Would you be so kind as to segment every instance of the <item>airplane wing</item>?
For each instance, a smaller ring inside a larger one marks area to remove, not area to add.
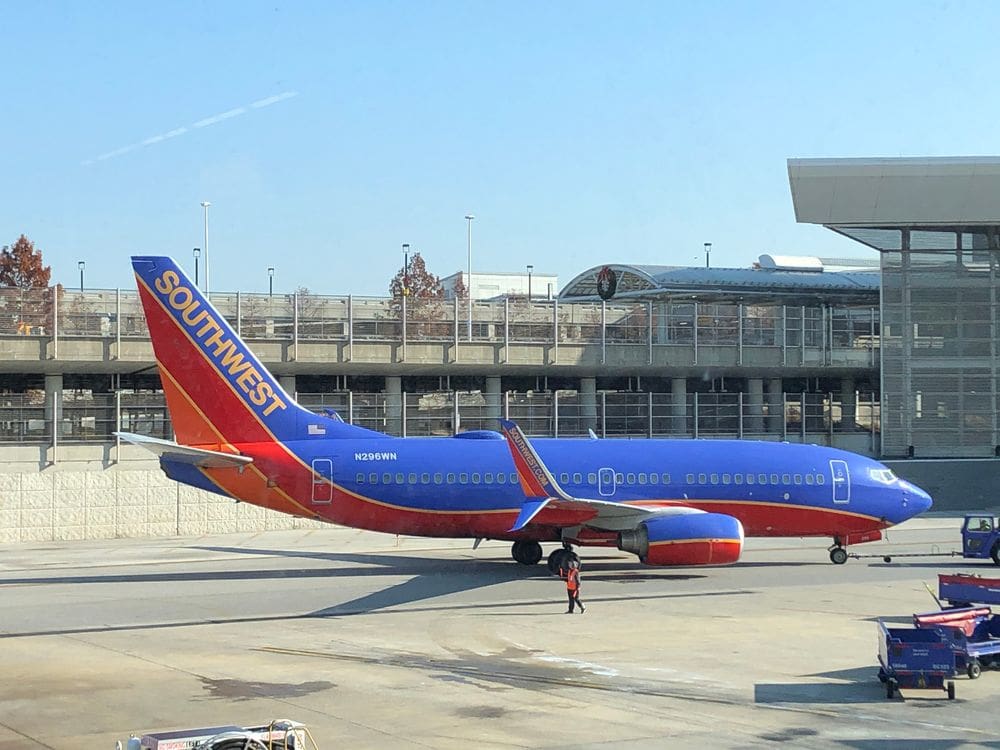
[[[638,506],[609,501],[572,497],[561,488],[516,423],[508,420],[500,420],[501,428],[510,449],[522,488],[527,499],[511,531],[517,531],[529,524],[563,527],[584,525],[595,529],[618,531],[635,528],[641,521],[655,517],[699,513],[704,511],[680,505]]]
[[[161,458],[180,463],[189,464],[205,468],[214,468],[237,467],[245,466],[253,461],[252,457],[180,445],[174,442],[137,434],[117,431],[114,435],[148,450]]]

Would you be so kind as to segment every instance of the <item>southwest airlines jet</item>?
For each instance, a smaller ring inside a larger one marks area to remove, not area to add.
[[[347,526],[404,535],[509,540],[514,560],[530,566],[542,559],[542,543],[557,543],[547,562],[553,570],[575,556],[573,546],[612,546],[633,553],[646,565],[730,564],[739,560],[745,536],[822,536],[832,539],[831,561],[845,563],[847,545],[880,539],[882,530],[929,509],[932,498],[873,459],[835,449],[810,445],[750,441],[546,439],[529,441],[512,421],[501,420],[502,433],[475,430],[447,438],[397,438],[311,412],[297,405],[171,258],[133,257],[132,262],[177,442],[124,433],[120,436],[155,452],[165,473],[176,481],[273,510]]]

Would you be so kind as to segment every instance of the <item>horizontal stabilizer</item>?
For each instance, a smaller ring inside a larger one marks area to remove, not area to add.
[[[204,468],[220,468],[245,466],[253,461],[252,457],[247,456],[180,445],[174,442],[137,434],[124,432],[115,432],[116,436],[131,443],[141,446],[161,458],[180,463],[188,464]]]
[[[546,498],[541,500],[529,500],[523,503],[522,508],[519,515],[510,531],[512,532],[519,531],[531,521],[549,502],[552,498]]]

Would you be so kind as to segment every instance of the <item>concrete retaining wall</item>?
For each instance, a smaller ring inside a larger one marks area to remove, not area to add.
[[[159,470],[113,470],[18,473],[0,473],[0,543],[108,538],[214,534],[322,527],[320,522],[297,518],[225,498],[171,481]]]

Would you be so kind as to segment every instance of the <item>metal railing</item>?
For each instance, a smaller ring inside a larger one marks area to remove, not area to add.
[[[871,350],[871,366],[875,365],[880,332],[878,307],[761,305],[688,301],[580,302],[510,298],[501,300],[477,301],[472,304],[471,337],[472,343],[613,346],[695,346],[696,356],[698,346],[799,348],[824,351],[822,363],[833,363],[835,350]],[[273,295],[238,293],[212,293],[212,303],[244,339],[307,342],[469,342],[468,306],[455,300],[329,296],[309,294]],[[0,288],[0,336],[41,336],[53,339],[90,338],[103,339],[148,338],[148,330],[136,291]]]
[[[611,438],[651,437],[797,439],[826,434],[833,443],[837,434],[866,432],[876,435],[880,429],[880,403],[876,395],[856,393],[852,405],[836,400],[833,394],[803,393],[766,394],[762,401],[752,402],[746,392],[687,393],[679,403],[671,393],[602,391],[586,396],[578,391],[522,392],[444,391],[389,393],[341,392],[297,395],[298,402],[315,413],[334,412],[347,422],[397,436],[446,436],[469,430],[497,430],[499,417],[516,420],[528,435],[564,437],[595,435]],[[172,439],[172,426],[162,392],[93,393],[86,390],[49,393],[40,390],[22,394],[0,396],[0,444],[58,445],[114,442],[113,432],[124,431]]]

